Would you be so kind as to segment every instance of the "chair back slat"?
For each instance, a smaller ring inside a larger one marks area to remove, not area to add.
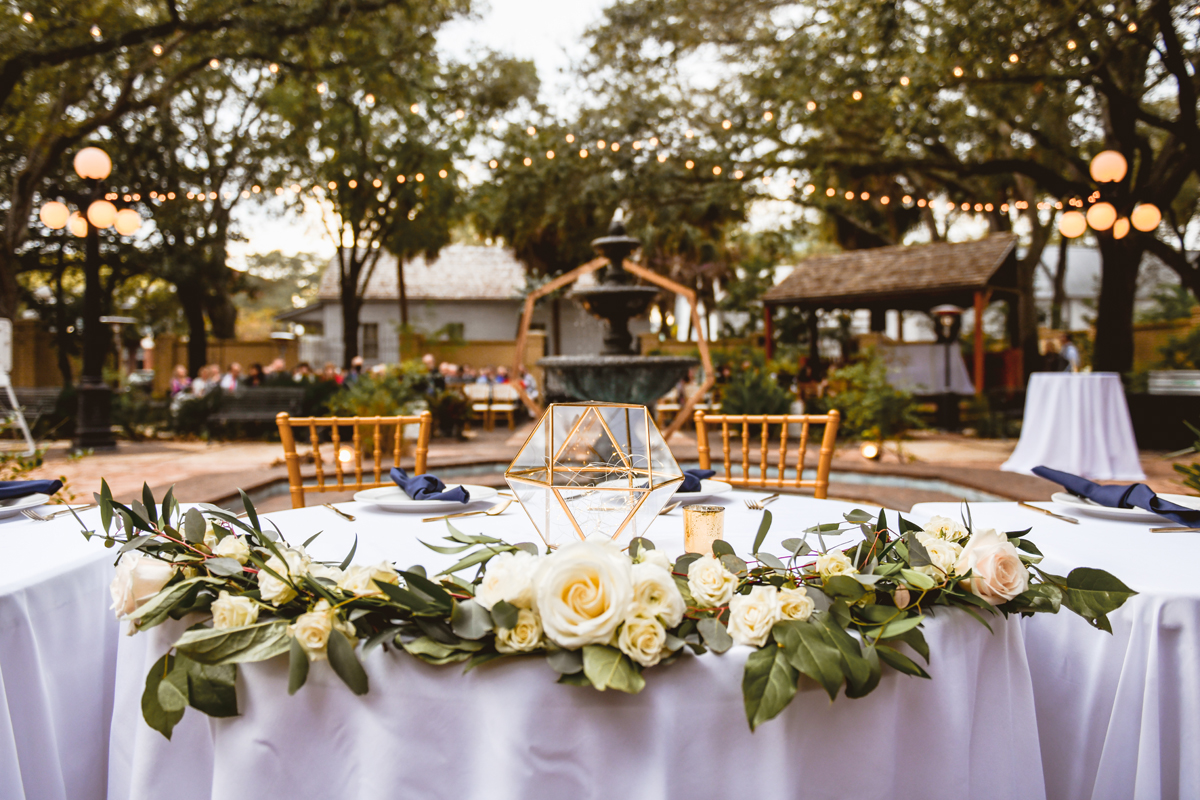
[[[711,469],[711,460],[708,439],[709,424],[721,424],[725,480],[735,486],[764,488],[769,485],[780,487],[813,488],[815,497],[822,499],[827,497],[830,472],[840,414],[836,409],[822,415],[738,415],[710,414],[698,409],[695,413],[698,452],[701,468]],[[803,474],[811,425],[824,425],[818,458],[816,479],[804,479]],[[789,467],[788,450],[789,426],[795,424],[801,426],[793,480],[787,480],[786,472]],[[730,428],[740,424],[741,439],[741,470],[739,476],[733,477],[730,438]],[[773,424],[781,427],[778,452],[777,473],[774,481],[770,477],[770,428]],[[757,469],[759,474],[753,477],[750,450],[750,425],[762,425]]]
[[[399,466],[403,447],[403,432],[406,425],[418,425],[414,474],[423,474],[426,470],[429,443],[433,418],[428,410],[416,415],[385,417],[326,417],[292,418],[288,413],[279,413],[276,418],[284,451],[293,508],[305,507],[305,494],[333,491],[358,490],[392,485],[389,476],[385,475],[383,461],[384,428],[390,426],[395,427],[394,465]],[[305,484],[300,469],[300,457],[297,451],[294,428],[307,428],[315,470],[316,484]],[[329,429],[334,465],[334,482],[327,482],[320,445],[320,435],[323,429]],[[347,482],[348,471],[342,459],[343,441],[339,427],[350,427],[352,431],[349,441],[353,448],[353,482]],[[364,473],[363,458],[364,439],[361,430],[364,425],[372,427],[371,439],[373,462],[370,482]]]

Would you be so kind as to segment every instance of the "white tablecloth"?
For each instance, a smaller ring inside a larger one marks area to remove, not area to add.
[[[75,521],[35,522],[20,516],[0,520],[0,684],[0,798],[79,799],[105,796],[108,733],[112,709],[118,625],[106,605],[112,571],[113,552],[84,540]],[[84,520],[94,520],[98,514],[84,511]]]
[[[893,387],[919,395],[941,394],[947,392],[964,395],[974,395],[974,386],[965,364],[961,350],[956,344],[950,347],[950,382],[946,382],[946,345],[928,342],[878,345],[877,350],[888,366],[888,381]]]
[[[1138,450],[1121,381],[1117,373],[1033,373],[1028,384],[1021,435],[1013,454],[1000,469],[1029,474],[1034,466],[1046,466],[1096,480],[1145,480],[1138,456]]]
[[[1139,593],[1109,617],[1114,635],[1099,632],[1065,609],[1056,616],[1038,614],[1023,623],[1036,697],[1047,796],[1064,800],[1141,800],[1200,797],[1200,586],[1195,565],[1200,562],[1200,535],[1193,533],[1149,533],[1150,524],[1113,521],[1084,516],[1071,507],[1047,503],[1045,507],[1081,520],[1076,526],[1007,503],[980,503],[970,506],[975,525],[1017,531],[1033,526],[1032,539],[1045,555],[1044,569],[1062,576],[1078,565],[1106,569]],[[929,503],[913,507],[914,522],[935,514],[958,518],[958,505]]]
[[[933,656],[930,682],[888,672],[874,694],[861,701],[840,697],[832,706],[820,689],[803,690],[783,714],[750,734],[742,707],[741,673],[749,649],[737,648],[722,656],[691,657],[647,673],[647,688],[637,697],[560,685],[540,657],[489,665],[463,676],[461,666],[431,667],[402,654],[376,651],[364,660],[372,690],[362,699],[352,695],[324,662],[313,665],[306,687],[287,697],[286,659],[239,668],[240,718],[213,721],[190,709],[169,742],[143,724],[138,705],[146,671],[178,634],[180,626],[122,640],[111,753],[110,798],[216,798],[309,797],[374,798],[385,795],[427,798],[694,798],[742,796],[757,785],[774,794],[812,798],[1038,798],[1044,796],[1031,684],[1019,621],[994,622],[994,635],[964,614],[949,611],[925,625]],[[320,559],[341,559],[358,531],[358,562],[386,559],[435,567],[448,562],[416,541],[440,541],[441,523],[422,525],[413,518],[343,504],[359,520],[352,524],[319,507],[270,515],[291,541],[302,541],[317,530],[325,531],[309,550]],[[787,496],[771,506],[776,521],[767,549],[815,522],[837,520],[850,504]],[[502,516],[459,521],[462,529],[526,542],[537,537],[519,509]],[[746,553],[761,515],[727,498],[726,538]],[[658,521],[648,537],[672,555],[683,551],[679,511]]]

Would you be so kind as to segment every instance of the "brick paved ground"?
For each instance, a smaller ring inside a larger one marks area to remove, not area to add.
[[[281,445],[267,442],[155,442],[123,443],[116,451],[69,461],[65,441],[52,446],[36,477],[67,477],[71,488],[85,499],[98,488],[101,476],[107,479],[116,496],[129,499],[138,495],[145,480],[159,497],[172,484],[181,500],[219,502],[235,497],[239,486],[252,493],[263,510],[289,507]],[[890,445],[879,462],[863,460],[856,445],[847,444],[837,451],[833,471],[939,480],[1012,499],[1048,499],[1057,486],[1038,478],[999,471],[1016,441],[982,440],[957,435],[922,433],[900,446]],[[480,433],[469,441],[435,440],[430,447],[430,471],[473,465],[505,464],[512,459],[531,428],[528,424],[512,432],[504,428]],[[867,485],[835,480],[829,495],[906,510],[918,502],[960,500],[961,495],[930,488]],[[1157,491],[1182,492],[1169,463],[1161,453],[1143,452],[1141,459],[1150,486]],[[693,434],[684,430],[670,444],[680,462],[695,462],[698,458]],[[501,469],[485,471],[451,480],[502,486]],[[323,496],[332,501],[350,499],[348,493]],[[810,453],[809,466],[815,466],[814,454]]]

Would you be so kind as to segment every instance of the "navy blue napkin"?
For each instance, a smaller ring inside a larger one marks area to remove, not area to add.
[[[426,474],[409,477],[403,469],[394,466],[390,473],[391,479],[411,498],[415,500],[438,500],[465,503],[469,502],[469,492],[460,486],[446,492],[444,483],[434,475]]]
[[[1192,509],[1161,499],[1146,484],[1116,485],[1101,485],[1075,475],[1041,466],[1032,469],[1034,474],[1059,484],[1071,493],[1088,499],[1105,506],[1115,508],[1141,508],[1188,527],[1200,527],[1200,510]]]
[[[52,495],[62,488],[63,484],[60,480],[32,480],[30,481],[0,481],[0,500],[22,498],[37,493]]]
[[[702,489],[701,480],[710,478],[715,474],[715,470],[697,469],[684,470],[684,480],[682,485],[676,492],[688,492],[693,493],[698,492]]]

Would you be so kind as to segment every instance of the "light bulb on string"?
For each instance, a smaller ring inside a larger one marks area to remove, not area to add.
[[[900,84],[906,87],[910,84],[910,80],[908,76],[902,76],[900,79]]]
[[[67,222],[67,228],[71,234],[78,238],[82,238],[86,236],[88,232],[88,223],[85,217],[76,211],[71,213]]]
[[[835,196],[836,192],[834,188],[831,187],[826,189],[826,196],[831,198]]]
[[[565,141],[569,144],[575,142],[575,135],[568,133],[565,137]]]
[[[59,230],[66,226],[70,215],[69,210],[65,204],[57,201],[50,201],[41,208],[39,213],[39,217],[42,223],[47,227],[53,230]]]
[[[1059,221],[1059,230],[1062,235],[1067,238],[1077,238],[1083,235],[1087,228],[1087,223],[1086,219],[1082,213],[1077,211],[1069,211],[1062,215]]]
[[[1105,231],[1112,227],[1117,218],[1117,213],[1114,207],[1106,201],[1092,205],[1086,212],[1086,219],[1088,224],[1093,230],[1100,231]]]
[[[1140,204],[1135,207],[1130,215],[1130,221],[1133,227],[1138,230],[1144,232],[1154,231],[1158,226],[1162,218],[1161,212],[1155,204]]]
[[[587,158],[589,153],[589,151],[585,148],[581,149],[580,148],[579,154],[580,158]]]
[[[111,202],[104,200],[97,200],[90,204],[86,213],[88,222],[97,228],[102,229],[106,229],[112,226],[115,222],[117,214],[117,209]]]
[[[959,78],[963,77],[964,71],[961,66],[955,66],[953,69],[953,75]]]
[[[444,179],[448,177],[448,171],[445,169],[441,169],[438,174],[440,178]]]
[[[1130,222],[1128,218],[1120,217],[1114,222],[1112,229],[1114,239],[1119,240],[1124,238],[1129,233],[1130,227]]]
[[[810,112],[814,112],[817,108],[817,102],[811,100],[806,103],[806,109]]]
[[[102,36],[102,32],[98,25],[92,25],[89,31],[90,35],[95,39],[99,40]]]
[[[1117,182],[1123,179],[1127,173],[1128,165],[1126,159],[1120,152],[1113,150],[1106,150],[1097,154],[1090,163],[1089,170],[1092,178],[1098,182]]]
[[[31,24],[34,20],[34,15],[30,12],[26,11],[22,16],[23,21],[27,24]]]
[[[852,191],[846,191],[844,195],[845,199],[848,200],[852,200],[854,199],[854,195]]]
[[[687,160],[685,163],[685,167],[689,170],[693,169],[695,165],[693,160]]]
[[[532,159],[528,157],[524,157],[523,162],[524,166],[529,167],[532,163]]]
[[[74,169],[81,178],[102,180],[108,177],[111,172],[112,164],[110,157],[101,149],[97,147],[87,147],[80,150],[74,158],[73,163]]]
[[[141,228],[142,220],[136,210],[132,209],[123,209],[117,212],[115,219],[115,227],[118,233],[126,236],[134,234]]]
[[[164,53],[164,49],[161,44],[155,44],[152,49],[153,54],[156,56],[160,56]]]
[[[730,119],[725,119],[722,123],[722,127],[724,130],[728,130],[732,127],[732,123]]]

